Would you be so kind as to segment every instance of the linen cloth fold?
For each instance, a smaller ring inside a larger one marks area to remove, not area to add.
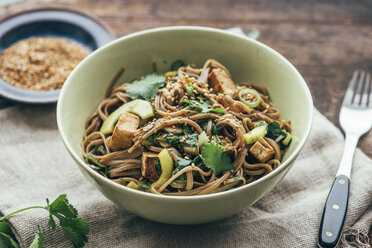
[[[43,106],[27,106],[22,105],[0,110],[0,216],[22,208],[34,205],[44,205],[46,196],[51,200],[66,192],[70,201],[79,211],[79,216],[87,220],[90,227],[89,241],[85,247],[316,247],[317,234],[322,210],[342,155],[344,139],[342,133],[321,114],[315,110],[313,126],[309,139],[293,167],[280,184],[254,205],[227,219],[209,224],[185,226],[166,225],[152,222],[136,216],[118,207],[108,200],[83,177],[65,149],[58,132],[55,117],[55,105]],[[368,247],[368,230],[372,223],[372,162],[364,153],[357,149],[354,159],[351,181],[349,205],[341,247]],[[48,216],[44,210],[35,209],[11,217],[9,221],[22,248],[29,246],[37,230],[36,225],[40,223],[44,237],[44,247],[73,247],[61,229],[49,232],[46,228]]]

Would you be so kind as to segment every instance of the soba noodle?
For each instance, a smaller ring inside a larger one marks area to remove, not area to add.
[[[206,61],[202,69],[189,65],[179,67],[176,73],[168,73],[163,87],[160,87],[156,95],[149,101],[155,112],[154,116],[145,120],[141,120],[140,127],[135,131],[129,146],[124,149],[111,149],[110,144],[113,134],[105,134],[100,131],[103,123],[114,111],[124,104],[133,101],[126,89],[128,84],[124,84],[113,90],[107,89],[110,96],[101,102],[95,112],[88,118],[82,144],[82,153],[88,164],[103,176],[124,186],[135,185],[137,189],[157,194],[184,196],[209,194],[224,191],[250,183],[270,173],[281,165],[282,154],[290,140],[290,121],[280,119],[279,111],[269,100],[269,93],[264,86],[251,83],[233,85],[231,89],[224,89],[212,84],[212,74],[218,72],[225,76],[231,76],[227,69],[217,61],[211,59]],[[159,186],[155,187],[154,183],[163,172],[157,168],[157,178],[145,177],[143,156],[144,152],[150,153],[157,156],[163,149],[167,149],[174,163],[171,175]],[[231,162],[232,168],[216,174],[214,169],[204,163],[205,159],[202,154],[203,147],[200,143],[200,135],[204,132],[210,143],[215,142],[221,148]],[[263,123],[267,126],[267,131],[252,143],[247,141],[247,135]],[[176,137],[175,145],[160,143],[153,140],[169,136]],[[201,110],[186,100],[193,100],[200,104],[209,103],[208,109]],[[181,146],[192,137],[199,141],[190,146]],[[250,102],[259,100],[256,106],[249,106]],[[185,166],[179,166],[181,162],[193,161]],[[259,157],[262,152],[269,156],[263,159]],[[259,143],[257,147],[262,150],[255,151],[252,147]],[[125,69],[121,69],[115,80],[123,73]],[[258,96],[252,93],[256,92]],[[217,111],[208,111],[212,109]]]

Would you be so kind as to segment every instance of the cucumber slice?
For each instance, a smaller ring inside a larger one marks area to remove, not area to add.
[[[284,140],[282,142],[283,145],[287,146],[290,142],[292,138],[292,135],[288,132],[286,132],[286,136]]]
[[[114,129],[116,123],[124,112],[129,112],[137,115],[143,119],[147,119],[155,115],[152,107],[150,103],[144,100],[138,99],[137,99],[130,102],[124,104],[117,109],[109,115],[103,123],[100,130],[103,134],[107,135],[112,133]]]
[[[127,187],[137,190],[139,190],[139,186],[133,181],[130,181],[127,185]]]
[[[253,129],[244,135],[245,140],[247,144],[251,144],[255,143],[258,139],[265,136],[267,132],[268,126],[266,122],[263,122]]]
[[[160,188],[164,183],[168,181],[172,174],[173,168],[173,160],[170,154],[167,149],[163,149],[158,155],[159,161],[160,159],[161,170],[162,172],[158,180],[153,183],[152,186],[155,188]]]
[[[103,123],[100,130],[103,134],[107,135],[112,133],[115,125],[122,113],[127,112],[131,109],[131,107],[135,104],[134,101],[133,101],[126,103],[121,106],[109,115]]]
[[[147,119],[155,115],[152,107],[150,103],[147,101],[139,99],[133,101],[134,103],[129,112],[137,115],[143,119]]]

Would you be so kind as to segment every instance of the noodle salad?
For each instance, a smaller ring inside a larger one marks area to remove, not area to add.
[[[123,67],[116,76],[107,92],[107,98],[100,103],[96,111],[88,118],[82,144],[83,157],[88,165],[103,176],[119,184],[134,189],[157,194],[186,196],[191,195],[202,195],[224,191],[248,184],[268,174],[280,166],[282,154],[292,140],[290,121],[280,119],[279,110],[270,102],[269,93],[265,87],[252,83],[235,84],[229,71],[221,63],[209,58],[200,69],[193,65],[187,65],[181,60],[175,61],[168,72],[162,74],[154,72],[130,83],[125,83],[111,91],[112,87],[124,71]]]

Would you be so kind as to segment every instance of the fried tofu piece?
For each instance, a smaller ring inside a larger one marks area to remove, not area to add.
[[[140,118],[139,117],[135,115],[130,113],[124,112],[120,117],[117,123],[110,140],[109,142],[109,146],[110,150],[114,151],[131,147],[133,143],[133,137],[138,127],[140,122]]]
[[[268,161],[268,160],[272,158],[273,155],[275,155],[275,152],[273,148],[269,145],[265,139],[261,137],[250,149],[249,152],[259,161],[263,163]]]
[[[213,88],[214,92],[220,92],[231,96],[237,93],[238,90],[235,84],[232,80],[229,74],[225,71],[219,68],[217,68],[212,70],[208,76],[208,78],[210,83]]]
[[[216,99],[221,104],[226,108],[228,108],[232,110],[232,111],[246,113],[248,114],[252,112],[252,108],[239,101],[237,101],[231,98],[230,96],[226,95],[218,95]]]
[[[156,159],[158,158],[158,154],[150,152],[143,152],[142,157],[142,168],[141,166],[142,176],[145,178],[147,178],[151,180],[155,180],[159,178],[159,176],[156,170],[155,163]]]

